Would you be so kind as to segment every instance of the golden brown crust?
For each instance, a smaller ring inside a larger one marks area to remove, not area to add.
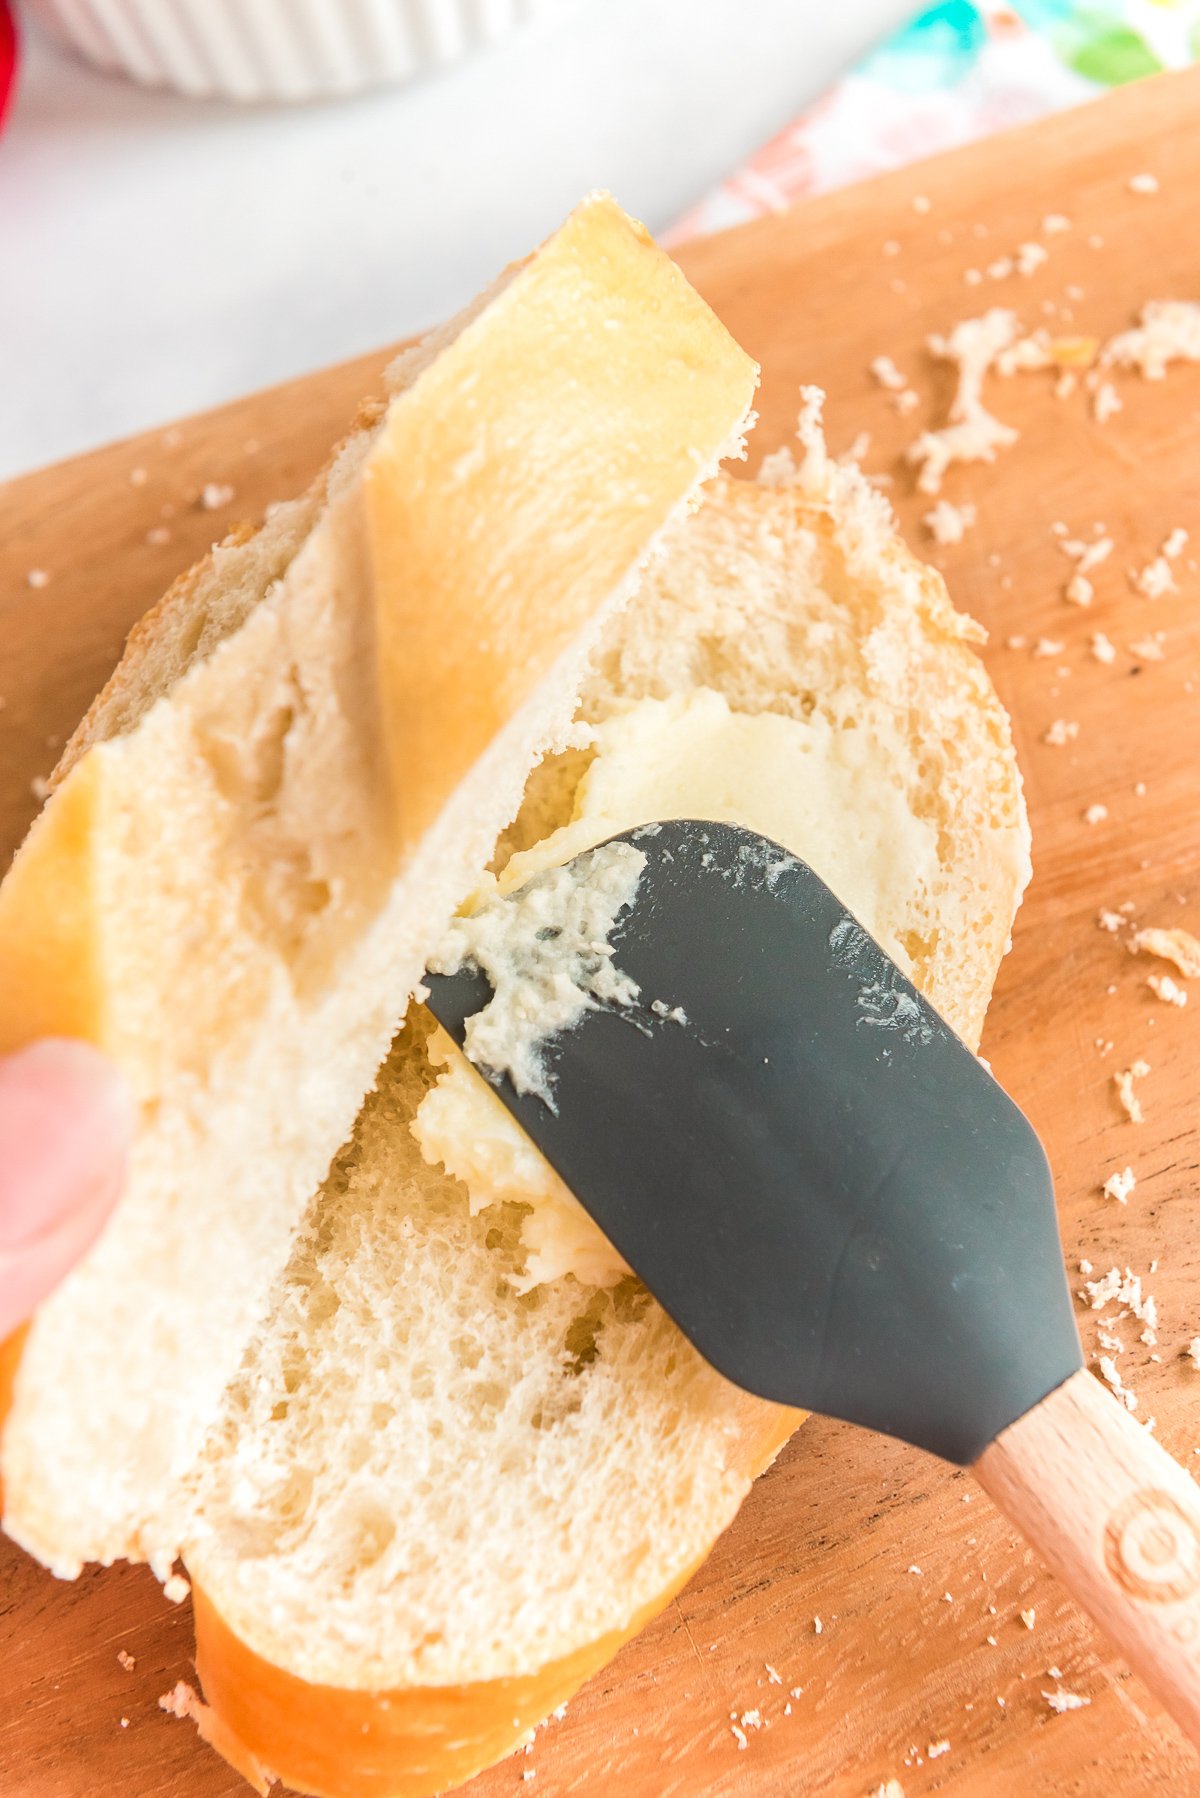
[[[214,1747],[249,1778],[251,1768],[268,1769],[290,1788],[320,1798],[427,1798],[459,1785],[517,1749],[530,1731],[573,1695],[684,1588],[708,1551],[623,1625],[532,1674],[452,1686],[366,1691],[309,1684],[258,1656],[224,1620],[203,1590],[193,1586],[198,1669],[206,1699],[222,1722],[222,1735],[207,1734]],[[736,1393],[733,1400],[739,1432],[731,1460],[750,1482],[770,1465],[806,1414]]]
[[[697,1569],[694,1564],[676,1582],[631,1618],[626,1628],[612,1632],[533,1674],[451,1687],[422,1687],[375,1692],[312,1685],[258,1657],[225,1623],[201,1589],[193,1587],[198,1669],[206,1699],[223,1722],[223,1740],[210,1733],[211,1744],[249,1778],[248,1767],[267,1769],[291,1789],[318,1798],[434,1798],[513,1752],[550,1713],[568,1701],[580,1686],[663,1609]]]

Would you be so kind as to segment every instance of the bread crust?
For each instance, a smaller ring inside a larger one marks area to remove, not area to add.
[[[209,1734],[212,1745],[251,1780],[277,1778],[288,1788],[318,1798],[426,1798],[458,1786],[519,1748],[538,1724],[567,1701],[684,1588],[707,1556],[708,1550],[622,1625],[533,1673],[446,1687],[417,1686],[381,1692],[311,1684],[269,1662],[248,1646],[226,1622],[205,1591],[193,1584],[196,1662],[206,1699],[220,1721],[220,1733]],[[749,1483],[771,1464],[806,1414],[735,1393],[740,1435],[731,1457]]]

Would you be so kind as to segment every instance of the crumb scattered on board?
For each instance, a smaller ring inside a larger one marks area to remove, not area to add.
[[[1146,303],[1139,312],[1137,325],[1112,337],[1099,352],[1100,366],[1137,369],[1144,378],[1154,380],[1165,378],[1167,368],[1172,361],[1200,361],[1200,303],[1180,300],[1154,300]]]
[[[1162,928],[1150,927],[1137,930],[1129,942],[1130,953],[1146,954],[1170,961],[1185,977],[1200,978],[1200,940],[1190,932],[1181,928]]]
[[[1104,1180],[1102,1188],[1104,1195],[1125,1205],[1136,1186],[1136,1177],[1131,1166],[1127,1166],[1122,1170],[1114,1171]]]
[[[1135,1089],[1135,1081],[1142,1079],[1151,1071],[1148,1063],[1139,1057],[1129,1068],[1114,1072],[1112,1077],[1118,1101],[1130,1121],[1135,1124],[1141,1124],[1144,1120],[1144,1113],[1138,1094]]]
[[[936,496],[948,469],[958,462],[993,462],[997,451],[1016,442],[1019,432],[994,417],[982,403],[983,383],[997,356],[1016,341],[1019,326],[1015,315],[1007,309],[994,308],[979,317],[959,322],[948,335],[934,334],[927,341],[931,353],[939,359],[952,362],[957,367],[957,383],[946,426],[924,432],[908,447],[907,460],[919,469],[917,485],[921,492]]]
[[[1052,1711],[1061,1714],[1086,1707],[1091,1703],[1090,1697],[1068,1691],[1059,1685],[1052,1692],[1043,1690],[1042,1695]]]
[[[924,514],[922,522],[930,534],[939,545],[952,545],[961,542],[966,532],[976,521],[976,507],[968,502],[957,505],[940,497],[930,511]]]

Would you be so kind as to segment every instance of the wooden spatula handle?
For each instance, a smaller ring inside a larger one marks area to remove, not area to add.
[[[1192,1740],[1200,1746],[1200,1488],[1092,1374],[1080,1370],[997,1438],[973,1467],[981,1485],[1111,1639]]]

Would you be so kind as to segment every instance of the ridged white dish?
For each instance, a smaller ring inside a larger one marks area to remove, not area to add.
[[[248,101],[298,101],[349,94],[375,86],[401,82],[424,71],[450,64],[503,37],[546,0],[26,0],[26,9],[58,39],[101,68],[120,73],[146,85],[172,88],[189,95]]]

